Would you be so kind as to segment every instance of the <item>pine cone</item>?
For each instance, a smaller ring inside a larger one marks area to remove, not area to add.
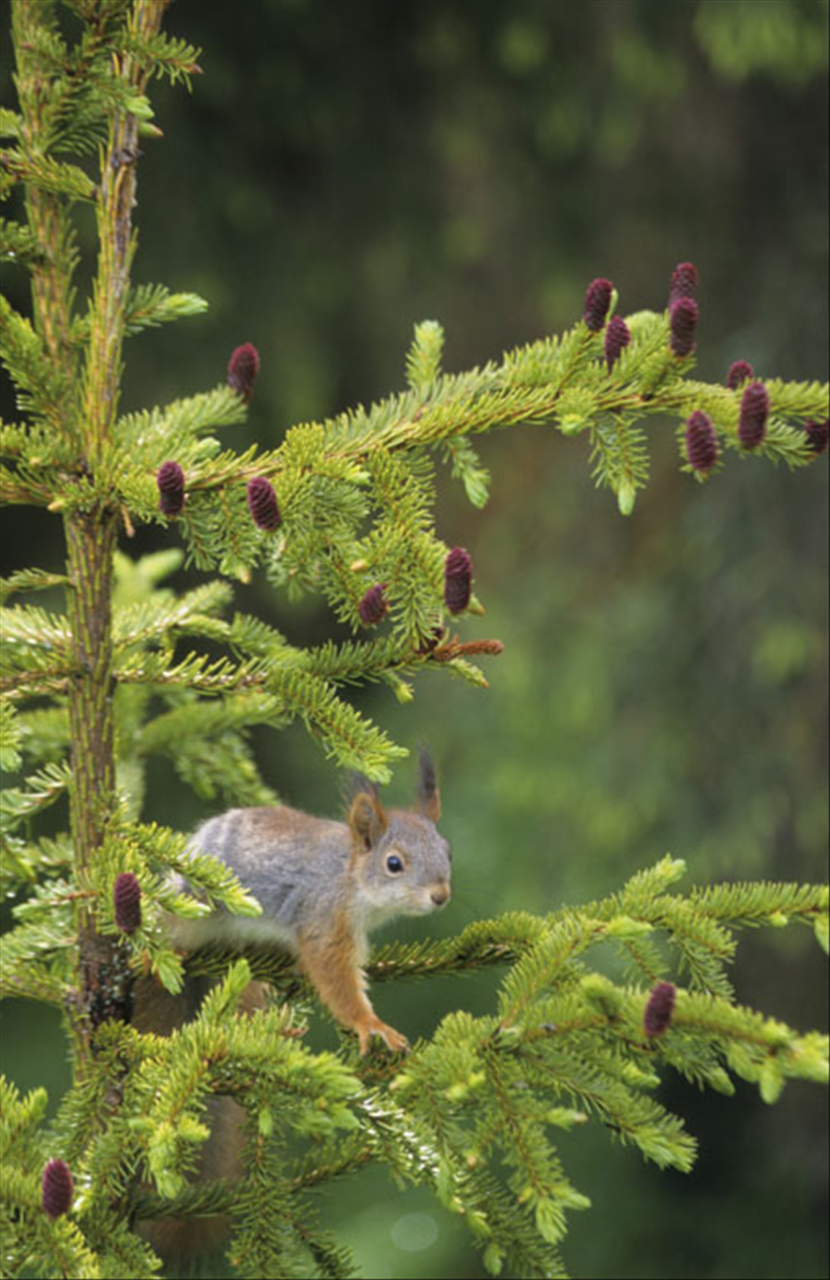
[[[115,882],[113,892],[115,921],[118,927],[124,933],[131,934],[139,928],[142,922],[141,903],[141,889],[139,881],[135,874],[131,872],[126,872],[118,875]]]
[[[609,372],[624,349],[631,342],[631,334],[625,321],[621,317],[614,315],[608,323],[605,336],[605,355]]]
[[[253,521],[260,528],[271,533],[283,523],[275,491],[269,480],[264,477],[255,477],[247,483],[247,502]]]
[[[156,481],[159,492],[159,508],[164,515],[170,517],[178,516],[184,508],[185,502],[185,475],[180,465],[175,461],[168,461],[159,468],[156,475]]]
[[[693,298],[683,296],[677,299],[670,307],[670,343],[672,351],[679,359],[689,355],[695,346],[694,335],[698,320],[698,307]]]
[[[604,278],[598,278],[591,283],[586,291],[583,318],[589,330],[593,332],[598,332],[603,328],[611,300],[613,287],[612,282]]]
[[[698,281],[697,268],[691,262],[685,262],[677,265],[672,274],[671,278],[669,298],[668,302],[669,308],[681,297],[695,299]]]
[[[676,988],[671,982],[658,982],[653,989],[644,1012],[644,1029],[646,1036],[655,1037],[665,1033],[671,1022],[676,1000]]]
[[[471,557],[464,548],[456,547],[448,553],[445,563],[445,580],[444,597],[447,608],[453,614],[461,613],[467,608],[471,595],[472,563]]]
[[[709,416],[701,411],[694,411],[686,421],[686,452],[689,463],[695,470],[705,475],[710,471],[717,461],[719,452],[717,436]]]
[[[375,584],[367,590],[358,605],[358,611],[362,624],[367,627],[376,625],[381,622],[388,610],[388,604],[384,597],[384,586],[380,584]]]
[[[232,354],[228,367],[228,384],[243,397],[244,401],[249,402],[252,396],[254,384],[260,367],[260,357],[256,347],[248,342],[236,348]]]
[[[746,360],[737,360],[731,364],[727,375],[726,384],[727,388],[731,390],[736,390],[742,383],[754,377],[753,367]]]
[[[71,1207],[73,1195],[73,1181],[70,1167],[62,1159],[52,1159],[45,1165],[42,1177],[42,1208],[49,1218],[55,1219],[68,1212]]]
[[[756,448],[762,441],[766,433],[767,421],[769,413],[769,397],[767,389],[762,382],[756,381],[746,387],[742,396],[738,428],[738,435],[741,445],[746,449]]]

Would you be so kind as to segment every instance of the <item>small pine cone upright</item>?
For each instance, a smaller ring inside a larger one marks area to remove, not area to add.
[[[631,342],[631,333],[625,321],[621,317],[614,315],[609,322],[606,329],[604,349],[608,370],[611,370],[624,349]]]
[[[450,613],[455,614],[463,612],[468,606],[471,596],[472,562],[470,555],[464,548],[456,547],[449,552],[445,561],[445,578],[444,599]]]
[[[754,377],[754,371],[752,365],[744,360],[737,360],[731,364],[727,375],[726,384],[727,388],[731,390],[735,390],[744,382],[748,381]]]
[[[142,921],[141,904],[141,888],[137,876],[131,872],[126,872],[118,875],[115,882],[113,892],[115,923],[121,931],[128,934],[134,933],[140,926]]]
[[[671,1022],[676,1000],[676,988],[671,982],[659,982],[653,988],[644,1012],[644,1030],[646,1035],[651,1038],[665,1033]]]
[[[272,532],[281,526],[282,519],[274,489],[267,477],[255,477],[247,483],[247,502],[252,519],[257,526],[267,532]]]
[[[769,409],[769,397],[767,389],[762,382],[757,381],[749,384],[745,389],[742,396],[738,428],[738,436],[743,449],[754,449],[763,441],[766,432]]]
[[[718,459],[718,441],[712,422],[707,414],[699,410],[693,412],[687,420],[685,437],[687,458],[691,467],[697,472],[705,476],[711,471]]]
[[[586,291],[583,318],[586,325],[591,332],[598,332],[603,328],[612,297],[613,285],[611,281],[604,278],[597,278],[591,283]]]
[[[50,1159],[44,1167],[42,1178],[42,1207],[48,1218],[55,1219],[67,1213],[71,1208],[73,1196],[73,1181],[70,1167],[61,1159]]]
[[[367,627],[374,626],[380,623],[388,611],[388,604],[384,595],[384,586],[380,584],[375,584],[367,590],[358,605],[358,612],[362,624]]]
[[[163,515],[170,517],[177,517],[183,509],[185,504],[185,474],[177,461],[168,461],[160,466],[156,475],[156,481],[159,492],[159,508]]]
[[[250,343],[246,343],[236,348],[231,356],[228,367],[228,384],[247,402],[251,400],[255,381],[259,371],[260,363],[260,357],[257,348]]]
[[[669,299],[668,304],[670,309],[679,298],[696,298],[698,279],[697,270],[694,264],[688,262],[678,263],[671,276]]]
[[[684,358],[692,352],[695,346],[694,336],[698,320],[698,306],[694,299],[690,297],[683,296],[678,298],[670,307],[670,343],[672,352],[679,358]]]

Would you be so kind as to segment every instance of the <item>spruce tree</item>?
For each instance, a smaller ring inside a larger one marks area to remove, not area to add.
[[[16,896],[15,925],[3,939],[2,992],[64,1009],[75,1079],[53,1123],[45,1123],[46,1096],[2,1083],[2,1225],[4,1274],[153,1277],[162,1262],[133,1229],[137,1220],[231,1213],[229,1256],[240,1276],[350,1275],[352,1262],[312,1206],[312,1189],[378,1161],[402,1184],[421,1184],[466,1224],[491,1274],[560,1276],[568,1213],[590,1203],[570,1182],[555,1148],[555,1132],[594,1122],[659,1166],[690,1169],[696,1142],[652,1094],[665,1067],[727,1095],[741,1077],[774,1103],[788,1079],[827,1080],[827,1037],[800,1033],[739,1003],[727,974],[742,927],[809,925],[828,949],[827,888],[766,882],[677,889],[685,864],[667,855],[604,899],[541,916],[519,911],[473,924],[451,939],[385,946],[372,955],[369,978],[391,982],[492,968],[492,1013],[452,1012],[406,1060],[379,1049],[363,1060],[345,1033],[338,1054],[307,1049],[303,1027],[321,1011],[283,954],[177,953],[164,932],[165,912],[195,919],[217,904],[244,915],[261,911],[245,886],[208,854],[195,855],[186,834],[156,824],[144,784],[147,759],[161,754],[205,801],[242,805],[276,803],[249,749],[249,728],[301,720],[333,761],[383,784],[406,751],[348,701],[348,687],[383,680],[405,702],[424,667],[486,685],[477,658],[499,654],[498,640],[454,633],[455,619],[481,614],[467,551],[445,547],[434,529],[434,468],[448,465],[476,507],[486,502],[489,480],[471,441],[477,433],[538,422],[589,440],[593,474],[628,515],[648,478],[648,428],[674,422],[681,467],[702,484],[737,455],[810,466],[827,447],[828,387],[764,378],[736,365],[723,387],[693,379],[698,314],[694,266],[676,267],[665,308],[622,315],[611,281],[593,280],[574,327],[460,374],[442,372],[442,328],[431,320],[416,326],[400,393],[321,422],[294,426],[277,449],[234,451],[217,434],[243,421],[255,389],[259,352],[238,346],[217,386],[158,407],[118,412],[125,337],[205,310],[201,297],[132,282],[135,194],[141,147],[160,144],[147,91],[154,77],[187,83],[199,70],[199,51],[161,31],[166,0],[65,0],[77,35],[65,37],[54,0],[13,0],[18,110],[3,109],[2,192],[22,191],[22,218],[1,220],[2,260],[30,273],[31,315],[2,302],[2,358],[17,388],[21,420],[2,424],[2,501],[45,508],[63,528],[65,574],[31,568],[5,578],[0,716],[0,763],[21,777],[2,796],[3,892]],[[318,592],[355,638],[301,649],[257,618],[230,611],[233,583],[258,571],[291,599]],[[230,1094],[247,1112],[246,1176],[238,1182],[191,1183],[187,1176],[208,1133],[206,1102]],[[148,973],[173,993],[198,974],[216,979],[196,1019],[169,1037],[141,1034],[130,1024],[132,982]],[[78,307],[76,208],[86,202],[96,212],[98,259],[88,302]],[[170,529],[171,549],[134,562],[123,548],[142,522]],[[237,1005],[251,978],[268,982],[275,996],[267,1011],[243,1017]],[[46,838],[38,817],[66,792],[71,829]],[[211,578],[183,595],[163,584],[184,559]],[[40,589],[63,588],[63,613],[19,601]],[[608,976],[595,949],[604,942],[624,961],[629,980]],[[170,872],[185,872],[193,894],[172,890]]]

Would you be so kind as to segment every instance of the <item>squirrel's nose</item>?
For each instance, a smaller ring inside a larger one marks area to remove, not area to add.
[[[449,899],[450,895],[449,885],[445,885],[431,892],[431,899],[434,904],[439,907],[444,905]]]

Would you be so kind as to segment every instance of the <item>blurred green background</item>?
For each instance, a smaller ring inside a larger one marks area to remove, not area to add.
[[[606,274],[620,288],[620,313],[664,306],[671,268],[690,258],[700,269],[698,375],[721,382],[732,359],[748,358],[760,376],[827,379],[827,3],[823,0],[396,0],[176,0],[165,27],[204,48],[192,96],[157,85],[152,95],[164,140],[146,143],[139,174],[137,279],[201,293],[211,302],[208,316],[146,334],[128,344],[124,411],[214,386],[239,342],[255,342],[263,362],[248,424],[233,440],[275,446],[288,427],[400,388],[413,322],[436,317],[447,329],[445,368],[462,369],[576,320],[589,279]],[[506,644],[485,694],[438,674],[420,680],[414,705],[401,708],[386,689],[359,691],[354,699],[406,746],[429,740],[438,760],[455,869],[455,899],[438,922],[397,926],[402,935],[451,930],[508,908],[548,909],[610,891],[668,850],[688,860],[689,878],[824,879],[827,844],[827,459],[797,475],[730,454],[726,469],[703,487],[679,472],[673,422],[654,423],[652,481],[627,521],[589,479],[586,441],[531,427],[483,438],[480,449],[493,474],[492,502],[478,513],[449,480],[439,488],[439,535],[470,550],[487,616],[463,623],[463,639],[495,635]],[[661,1174],[600,1131],[561,1136],[565,1167],[595,1208],[574,1218],[564,1253],[573,1275],[585,1277],[815,1277],[827,1275],[827,1097],[811,1086],[792,1084],[774,1109],[743,1084],[732,1101],[670,1080],[660,1094],[701,1140],[701,1157],[692,1175]],[[462,1227],[421,1193],[401,1192],[378,1170],[322,1194],[323,1215],[353,1246],[365,1276],[483,1275]],[[807,932],[747,937],[735,975],[740,998],[803,1029],[826,1025],[826,969]],[[336,811],[340,779],[302,729],[255,736],[263,773],[289,802],[323,814]],[[7,1001],[1,1015],[4,1068],[23,1086],[64,1087],[66,1053],[52,1017]],[[375,988],[378,1012],[409,1032],[429,1032],[450,1007],[491,1008],[492,980]],[[58,520],[15,509],[3,512],[4,567],[62,567]],[[258,577],[237,600],[303,644],[334,634],[333,621],[319,600],[290,607]],[[207,811],[161,764],[154,770],[145,816],[188,830]],[[175,533],[137,532],[130,554],[176,544]],[[405,761],[390,791],[405,803],[415,770]],[[10,102],[7,0],[3,1],[4,102]],[[25,308],[25,283],[6,269],[5,287]],[[85,247],[92,246],[92,217],[81,211]]]

